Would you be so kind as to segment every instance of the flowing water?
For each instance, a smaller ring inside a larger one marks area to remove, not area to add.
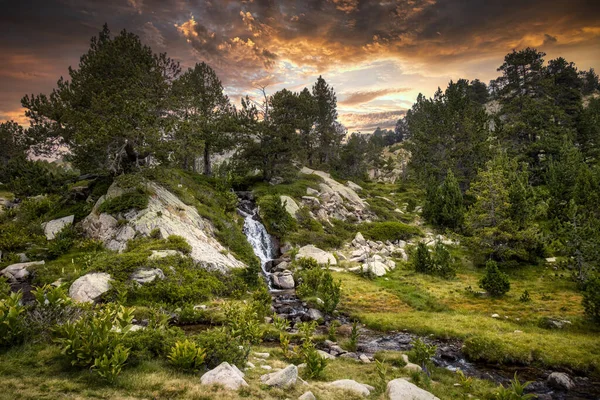
[[[535,393],[540,394],[540,398],[544,398],[561,400],[600,399],[600,383],[581,377],[575,377],[576,388],[568,392],[554,391],[547,386],[545,378],[551,371],[525,366],[499,366],[468,362],[462,353],[462,343],[458,340],[432,340],[428,338],[422,338],[427,342],[438,346],[437,354],[433,359],[436,365],[453,371],[460,369],[467,375],[489,380],[506,385],[517,371],[521,382],[525,379],[533,381],[531,389]],[[260,221],[256,207],[252,201],[242,200],[238,212],[245,218],[243,230],[256,255],[260,260],[262,270],[273,296],[273,303],[276,313],[292,321],[304,320],[308,307],[296,295],[294,289],[283,291],[272,288],[270,273],[265,266],[278,255],[278,250],[263,224]],[[411,342],[419,336],[408,333],[382,333],[365,328],[361,330],[358,347],[359,351],[371,356],[379,350],[387,350],[408,351],[412,346]],[[343,315],[341,321],[348,320]]]

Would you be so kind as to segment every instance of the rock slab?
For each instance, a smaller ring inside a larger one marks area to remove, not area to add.
[[[28,270],[29,267],[37,265],[43,265],[46,263],[43,261],[36,261],[34,262],[29,262],[13,264],[8,266],[1,271],[0,270],[0,275],[4,276],[11,283],[16,283],[24,281],[28,278],[30,274]]]
[[[388,383],[386,393],[388,400],[439,400],[439,398],[404,379],[399,378],[393,380]]]
[[[261,382],[271,387],[288,388],[296,384],[298,377],[298,368],[294,365],[290,365],[282,370],[261,376]]]
[[[111,287],[110,282],[111,278],[109,274],[105,273],[89,273],[79,278],[73,282],[69,290],[69,296],[74,300],[78,302],[94,302],[100,299],[103,294],[109,291]]]
[[[371,391],[374,390],[374,387],[364,384],[348,379],[338,380],[327,384],[327,386],[332,387],[336,387],[345,390],[364,396],[364,397],[369,396]]]
[[[557,372],[553,372],[548,376],[547,381],[548,385],[556,389],[564,390],[568,390],[572,389],[575,385],[574,383],[566,373]]]
[[[72,225],[74,221],[74,215],[70,215],[65,217],[49,221],[44,224],[43,223],[43,227],[45,235],[48,240],[53,240],[60,231],[67,226]]]
[[[305,258],[311,258],[316,259],[317,263],[322,264],[337,265],[337,261],[335,257],[330,253],[320,249],[315,246],[311,245],[307,245],[300,248],[296,256],[296,259]]]

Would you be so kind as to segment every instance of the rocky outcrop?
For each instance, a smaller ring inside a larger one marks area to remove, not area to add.
[[[11,283],[17,283],[22,282],[28,279],[30,273],[28,269],[33,266],[39,265],[43,265],[46,263],[43,261],[35,261],[33,262],[29,262],[13,264],[8,266],[1,271],[0,270],[0,274],[4,277]]]
[[[109,291],[111,287],[110,282],[111,278],[109,274],[105,273],[89,273],[75,280],[72,284],[69,290],[69,296],[74,300],[78,302],[95,302],[100,299],[103,294]]]
[[[350,244],[349,255],[349,261],[361,264],[355,267],[349,268],[348,271],[358,273],[366,273],[378,276],[382,276],[396,267],[395,263],[389,256],[398,256],[404,260],[408,259],[405,249],[406,242],[399,240],[394,243],[387,241],[387,242],[366,240],[362,234],[358,232]]]
[[[282,370],[261,376],[261,382],[271,387],[288,388],[295,385],[298,378],[298,368],[294,365],[290,365]]]
[[[386,395],[389,400],[404,400],[408,399],[413,400],[439,400],[437,397],[413,384],[404,379],[398,378],[400,379],[395,379],[389,382],[387,386]]]
[[[201,384],[206,385],[219,385],[231,390],[237,390],[242,387],[249,386],[244,379],[244,375],[236,367],[231,365],[227,362],[224,362],[215,368],[205,373],[201,378]]]
[[[353,380],[347,379],[338,380],[328,384],[326,386],[339,388],[365,397],[369,396],[371,391],[375,388],[369,385],[360,383]]]
[[[336,265],[337,261],[335,257],[330,253],[322,250],[312,245],[307,245],[300,248],[296,256],[296,259],[305,258],[312,258],[316,260],[318,264],[323,264]]]
[[[373,168],[369,169],[368,173],[371,180],[384,183],[395,183],[405,175],[406,168],[410,158],[410,152],[404,149],[397,149],[391,152],[389,148],[385,148],[381,156],[382,160],[386,160],[386,165],[382,168]],[[387,162],[391,160],[391,165]]]
[[[130,278],[132,281],[136,282],[141,285],[152,282],[157,279],[165,279],[164,273],[161,269],[157,268],[140,268],[133,273]]]
[[[64,228],[68,226],[73,224],[74,220],[74,215],[70,215],[65,217],[49,221],[43,224],[42,225],[47,240],[53,240],[60,231]]]
[[[296,215],[300,208],[294,199],[289,196],[284,195],[279,197],[282,204],[284,204],[286,210],[292,217],[297,218]]]
[[[192,246],[191,258],[206,268],[219,270],[224,272],[234,268],[242,268],[244,264],[231,255],[215,238],[212,224],[200,216],[195,208],[184,203],[175,195],[156,183],[148,183],[148,189],[152,194],[149,199],[148,207],[143,210],[132,210],[116,216],[98,212],[99,206],[108,199],[116,197],[122,194],[124,190],[113,184],[106,195],[99,199],[90,215],[82,221],[82,226],[88,237],[100,240],[111,250],[122,251],[127,247],[127,241],[137,236],[149,236],[153,230],[158,229],[162,237],[177,235],[182,237]]]

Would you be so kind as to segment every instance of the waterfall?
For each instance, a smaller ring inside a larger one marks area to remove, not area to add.
[[[243,210],[239,209],[240,214],[245,217],[243,231],[252,247],[255,254],[260,260],[263,273],[267,278],[267,282],[269,290],[273,290],[271,283],[270,274],[266,269],[267,262],[273,259],[276,254],[276,251],[273,247],[273,242],[271,237],[262,223],[258,219],[256,213],[257,213],[256,209],[249,213]]]

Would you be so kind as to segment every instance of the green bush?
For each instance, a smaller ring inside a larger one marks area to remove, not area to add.
[[[116,197],[105,200],[99,207],[98,210],[101,213],[107,213],[113,215],[133,209],[140,210],[147,208],[149,199],[149,195],[143,188],[136,188],[135,190],[128,192]]]
[[[309,341],[305,341],[302,346],[302,354],[305,365],[306,363],[305,373],[307,378],[313,379],[317,379],[323,376],[323,373],[328,361],[326,358],[321,356],[315,348],[313,343]]]
[[[168,353],[175,343],[184,339],[185,335],[184,331],[178,327],[155,327],[150,325],[146,328],[130,332],[122,338],[122,342],[125,347],[130,349],[132,362],[138,362],[142,360],[151,360],[160,357],[166,357]]]
[[[22,338],[24,327],[24,317],[25,307],[21,304],[22,294],[18,291],[17,293],[13,293],[7,298],[3,300],[0,300],[0,347],[4,347],[12,345],[22,340]]]
[[[227,304],[224,308],[226,327],[232,336],[239,339],[242,343],[250,345],[260,343],[262,336],[262,331],[255,308],[252,306],[241,306],[237,304]]]
[[[319,222],[310,215],[310,211],[307,207],[303,206],[299,210],[296,214],[299,229],[302,229],[315,232],[323,232],[323,227],[320,222]]]
[[[399,222],[389,221],[384,222],[378,222],[363,224],[361,231],[365,238],[376,241],[385,241],[406,240],[412,237],[421,235],[421,231],[419,228]]]
[[[582,305],[583,305],[586,315],[590,318],[597,323],[600,323],[600,277],[593,277],[588,280],[585,286],[583,293]]]
[[[267,230],[273,235],[281,239],[286,237],[290,233],[297,229],[297,224],[295,219],[287,212],[284,204],[278,195],[273,196],[266,196],[260,199],[258,203],[261,216]]]
[[[187,339],[185,340],[176,342],[167,357],[171,365],[180,370],[197,371],[203,365],[206,355],[206,351],[195,343]]]
[[[54,239],[48,242],[48,253],[51,258],[55,258],[59,256],[68,252],[75,243],[79,235],[76,230],[72,225],[67,225],[56,234]]]
[[[429,345],[424,342],[419,338],[412,341],[412,348],[409,353],[409,359],[411,359],[416,363],[421,366],[428,376],[430,375],[429,370],[433,364],[432,363],[432,357],[435,356],[437,350],[437,346],[433,345]]]
[[[206,350],[205,364],[209,368],[213,368],[226,361],[239,367],[245,366],[251,348],[245,344],[238,338],[231,335],[229,331],[223,328],[216,328],[199,333],[195,340],[198,345]]]
[[[129,349],[125,348],[122,344],[117,344],[111,353],[105,353],[100,357],[95,359],[92,369],[95,372],[110,383],[113,383],[121,372],[129,356]]]
[[[475,336],[468,338],[464,341],[462,350],[470,361],[480,361],[492,363],[501,363],[511,361],[508,356],[503,344],[496,339],[486,336]]]
[[[421,273],[438,276],[447,279],[453,278],[456,274],[456,270],[454,265],[454,261],[450,253],[447,249],[445,245],[438,241],[430,253],[429,248],[425,243],[419,243],[411,255],[411,263],[416,272]]]
[[[296,268],[300,267],[295,274],[295,280],[300,283],[297,288],[296,292],[300,298],[317,297],[324,301],[317,306],[324,312],[330,314],[336,309],[340,299],[341,293],[341,281],[334,281],[333,277],[329,269],[321,269],[316,260],[303,258],[295,261]]]
[[[490,260],[486,264],[486,271],[484,277],[479,281],[479,286],[491,295],[491,296],[498,297],[502,296],[510,290],[510,283],[507,275],[499,270],[496,262]]]

